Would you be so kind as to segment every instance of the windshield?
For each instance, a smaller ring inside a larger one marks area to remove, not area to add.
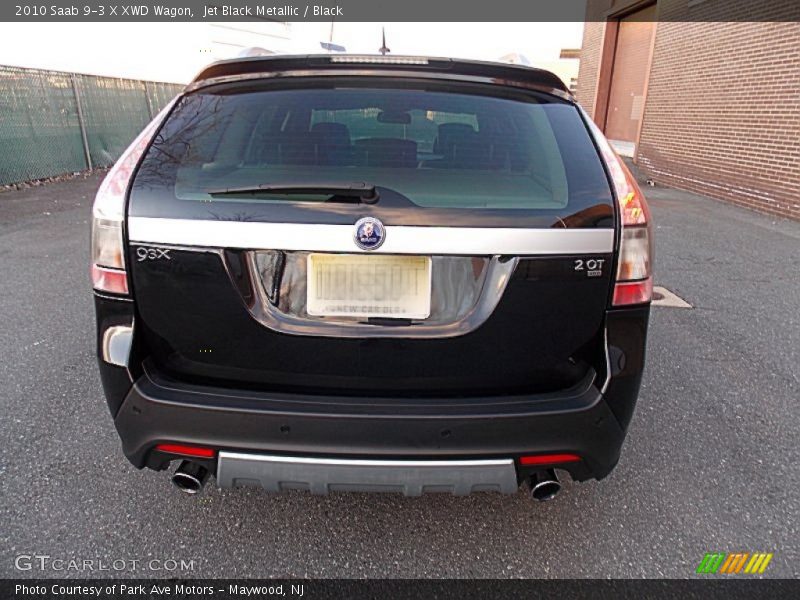
[[[227,88],[214,92],[194,93],[183,98],[153,143],[137,175],[136,185],[141,188],[168,187],[174,200],[215,205],[294,202],[321,203],[332,199],[327,188],[357,185],[374,186],[384,199],[394,193],[418,208],[559,211],[571,204],[575,210],[609,202],[609,192],[605,174],[575,106],[544,94],[516,92],[509,96],[488,95],[489,86],[480,86],[480,90],[439,85],[415,90],[395,82],[395,87],[368,87],[362,82],[358,86],[269,90]],[[282,188],[280,193],[267,191],[251,193],[261,187]]]

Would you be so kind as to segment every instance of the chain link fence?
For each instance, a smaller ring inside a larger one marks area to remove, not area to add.
[[[143,128],[183,87],[177,84],[104,77],[13,67],[0,66],[0,185],[48,177],[90,168],[110,166]]]

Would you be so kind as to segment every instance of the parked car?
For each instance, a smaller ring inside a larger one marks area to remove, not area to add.
[[[491,490],[510,493],[526,483],[536,499],[550,499],[560,490],[555,468],[580,481],[606,477],[618,461],[642,378],[651,293],[652,232],[647,203],[627,168],[555,74],[523,66],[419,57],[327,55],[302,57],[253,57],[215,63],[204,70],[143,132],[109,172],[97,194],[93,215],[92,266],[100,376],[125,455],[135,467],[162,470],[179,459],[172,481],[186,492],[197,493],[212,472],[221,487],[253,485],[272,491],[297,488],[319,493],[338,490],[466,493]]]

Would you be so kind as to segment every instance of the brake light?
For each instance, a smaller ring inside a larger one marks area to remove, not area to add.
[[[125,264],[122,227],[124,219],[125,199],[131,176],[148,144],[167,112],[172,107],[173,101],[158,114],[145,128],[111,168],[98,189],[93,206],[91,245],[91,269],[92,283],[95,290],[120,294],[128,294],[127,274]]]
[[[428,59],[424,57],[405,56],[369,55],[335,55],[330,57],[330,63],[350,63],[373,64],[389,64],[412,65],[429,65]]]
[[[107,268],[92,264],[91,269],[92,280],[94,289],[100,290],[123,295],[128,294],[127,275],[125,270]]]
[[[646,303],[650,301],[652,297],[653,287],[652,279],[648,278],[642,281],[624,282],[617,282],[614,289],[613,306],[619,306]]]
[[[584,115],[600,151],[602,157],[608,168],[619,206],[622,229],[617,273],[612,303],[616,306],[649,303],[652,298],[652,265],[653,251],[652,220],[646,200],[629,169],[612,148],[605,137],[591,120]]]

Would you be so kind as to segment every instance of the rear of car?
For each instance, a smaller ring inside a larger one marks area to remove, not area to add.
[[[642,372],[652,283],[650,218],[642,195],[626,168],[554,75],[534,69],[446,59],[327,56],[247,59],[211,65],[142,133],[105,179],[95,202],[93,233],[93,271],[101,377],[125,454],[136,467],[165,468],[175,459],[187,459],[175,477],[182,486],[196,492],[211,471],[222,486],[257,485],[276,492],[281,489],[398,491],[413,495],[427,491],[512,491],[531,478],[541,497],[556,489],[553,468],[564,469],[576,480],[605,477],[616,464],[637,397]]]

